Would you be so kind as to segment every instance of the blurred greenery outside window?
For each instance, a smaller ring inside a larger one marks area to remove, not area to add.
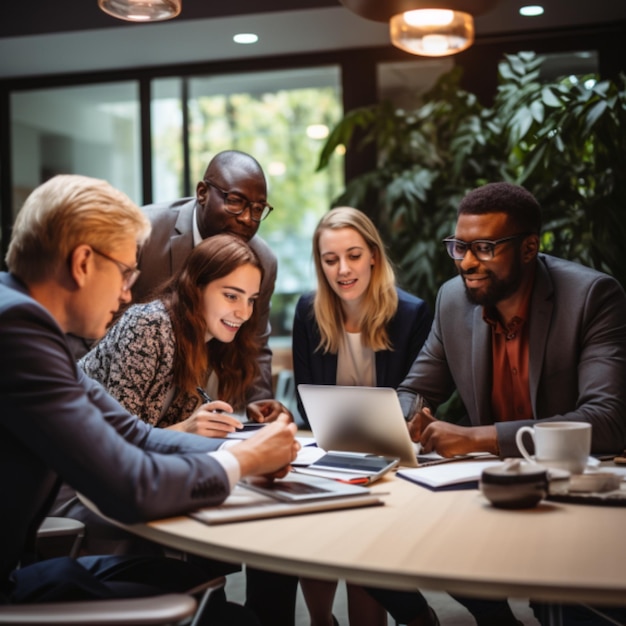
[[[343,155],[337,153],[330,167],[319,172],[315,171],[320,151],[330,129],[338,123],[343,114],[339,70],[336,66],[306,69],[192,78],[187,82],[190,179],[188,183],[189,194],[193,195],[210,159],[221,150],[236,149],[253,155],[264,169],[268,184],[268,200],[275,210],[260,225],[258,233],[270,246],[278,258],[278,275],[272,303],[272,340],[274,345],[285,344],[290,336],[295,305],[299,295],[316,287],[311,250],[312,235],[317,222],[344,188]],[[152,105],[153,195],[154,203],[184,196],[182,78],[154,80]]]

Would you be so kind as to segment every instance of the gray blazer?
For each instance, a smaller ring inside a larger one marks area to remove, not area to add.
[[[619,283],[612,277],[575,263],[540,254],[530,307],[529,334],[529,382],[534,419],[586,421],[593,425],[592,452],[597,453],[623,452],[626,443],[626,297]],[[446,399],[457,388],[472,426],[494,424],[491,408],[492,356],[490,327],[482,320],[482,307],[468,302],[461,278],[457,277],[443,284],[438,295],[433,326],[424,346],[398,391],[403,410],[407,414],[414,394],[419,392],[434,409]],[[524,425],[532,425],[532,420],[496,423],[498,441],[502,457],[519,456],[514,440],[517,429]]]
[[[138,261],[141,273],[132,291],[134,300],[139,301],[148,298],[153,290],[170,277],[180,268],[193,248],[193,213],[196,202],[196,198],[184,198],[176,201],[145,206],[144,210],[152,223],[152,232],[150,238],[141,250]],[[270,248],[260,237],[254,236],[249,243],[258,256],[264,269],[264,273],[259,296],[256,305],[259,309],[259,337],[262,347],[259,359],[260,375],[247,397],[250,401],[273,398],[272,386],[271,367],[272,354],[268,344],[271,329],[269,320],[271,296],[273,294],[277,271],[277,260]]]

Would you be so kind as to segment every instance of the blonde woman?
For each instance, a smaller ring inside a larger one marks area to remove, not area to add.
[[[293,330],[293,354],[295,383],[397,387],[404,379],[428,334],[432,319],[429,308],[424,301],[401,290],[396,285],[394,271],[386,255],[381,237],[371,220],[358,209],[347,207],[337,207],[328,212],[320,221],[313,235],[313,255],[317,278],[317,291],[300,297],[296,308]],[[430,626],[437,623],[436,617],[421,594],[366,589],[347,584],[350,624],[362,626],[387,625],[386,607],[398,621],[405,624]],[[331,626],[335,621],[331,611],[337,582],[301,579],[301,585],[311,618],[311,626]],[[298,406],[305,422],[306,414],[299,400]]]

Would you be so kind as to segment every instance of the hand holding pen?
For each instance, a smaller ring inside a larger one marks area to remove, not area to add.
[[[220,401],[214,401],[208,396],[204,390],[198,387],[197,390],[203,401],[202,405],[194,411],[190,417],[183,421],[170,427],[172,429],[196,434],[208,437],[223,438],[230,433],[241,430],[242,425],[239,419],[231,414],[233,409],[228,403]],[[212,404],[217,406],[208,406]]]
[[[417,394],[414,398],[408,414],[410,417],[408,424],[409,431],[412,441],[420,444],[423,431],[428,425],[436,420],[432,415],[429,408],[425,405],[423,395]]]
[[[206,420],[208,426],[214,425],[217,429],[225,431],[225,434],[211,436],[226,436],[229,432],[255,430],[264,425],[263,424],[249,423],[241,422],[240,418],[232,415],[233,410],[231,406],[225,402],[212,400],[203,388],[198,386],[196,389],[204,403],[200,409],[204,409],[208,415],[216,414],[221,417],[218,418],[214,415]],[[219,403],[225,407],[225,409],[212,407],[206,405]],[[228,426],[228,430],[226,430],[225,426]]]

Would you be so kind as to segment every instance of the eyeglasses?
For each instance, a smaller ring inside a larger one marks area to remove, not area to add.
[[[493,259],[496,246],[506,242],[525,237],[532,233],[522,233],[495,240],[476,240],[467,242],[451,237],[444,239],[443,242],[450,257],[455,260],[463,260],[469,248],[473,254],[479,261],[488,261]]]
[[[248,207],[250,210],[250,216],[253,221],[259,222],[265,219],[274,208],[266,202],[254,202],[242,195],[232,192],[228,192],[222,189],[211,181],[203,180],[205,184],[216,189],[222,195],[224,203],[224,209],[229,213],[233,215],[241,215]]]
[[[140,274],[140,270],[136,268],[131,267],[91,246],[92,250],[98,255],[114,263],[118,268],[121,274],[123,281],[122,288],[125,292],[131,289]]]

